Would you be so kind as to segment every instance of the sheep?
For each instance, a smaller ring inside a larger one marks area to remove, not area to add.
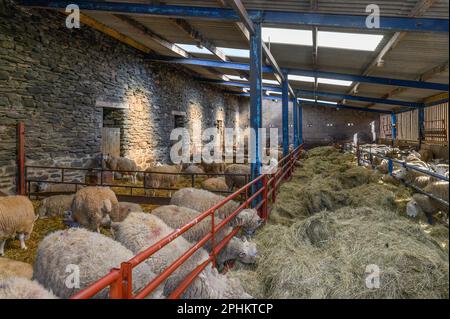
[[[158,217],[168,225],[169,227],[177,229],[190,222],[200,215],[200,212],[189,208],[172,205],[168,205],[166,206],[161,206],[153,210],[152,214]],[[249,233],[253,232],[262,224],[262,220],[253,209],[247,209],[240,212],[228,225],[224,227],[217,233],[216,242],[218,242],[223,239],[226,235],[230,233],[233,228],[237,226],[241,226]],[[207,217],[182,235],[190,242],[198,242],[211,231],[211,218]],[[216,216],[215,221],[216,226],[223,220]]]
[[[69,184],[55,184],[47,182],[38,182],[36,186],[37,186],[37,192],[44,193],[74,193],[78,190],[83,188],[84,186],[83,185]]]
[[[172,205],[182,206],[196,210],[200,212],[203,212],[209,209],[221,201],[225,199],[225,197],[209,192],[205,190],[192,188],[184,188],[175,192],[172,197],[170,203]],[[218,216],[221,218],[225,218],[235,211],[240,205],[234,201],[230,201],[218,209]]]
[[[205,173],[214,174],[223,174],[226,168],[226,166],[224,162],[218,163],[214,162],[210,163],[203,162],[202,165],[203,169]]]
[[[33,274],[33,269],[30,264],[14,260],[8,258],[0,257],[0,280],[12,277],[19,277],[29,279],[31,279]]]
[[[0,281],[0,300],[3,299],[58,299],[52,292],[48,291],[38,283],[25,278],[17,277],[11,277]]]
[[[433,159],[433,154],[431,150],[425,149],[419,149],[420,159],[426,162],[428,162]]]
[[[215,178],[210,178],[205,180],[201,183],[201,187],[206,190],[208,191],[215,192],[226,192],[228,191],[228,187],[225,181],[225,177],[213,177]]]
[[[416,180],[417,177],[422,176],[424,174],[420,172],[413,169],[407,168],[402,166],[396,173],[396,177],[408,183],[410,183],[414,185],[417,181],[418,185],[415,186],[422,185],[423,185],[424,181],[420,179]],[[407,164],[418,168],[424,170],[430,170],[430,169],[427,164],[421,161],[415,161]]]
[[[182,171],[185,173],[194,174],[205,174],[205,172],[201,167],[194,165],[190,165]]]
[[[435,213],[440,210],[444,211],[448,214],[448,207],[442,204],[430,197],[424,194],[414,193],[411,201],[407,205],[407,212],[408,216],[415,217],[420,215],[423,213],[429,216]],[[432,182],[425,187],[424,190],[426,192],[432,194],[438,198],[448,202],[449,190],[449,183],[445,181],[439,181],[437,182]]]
[[[162,220],[153,214],[137,213],[132,212],[122,223],[115,224],[115,239],[131,250],[136,254],[150,247],[174,231],[171,227],[167,226]],[[214,298],[230,295],[225,289],[231,289],[223,283],[225,277],[219,277],[217,272],[213,271],[211,265],[208,265],[199,276],[186,290],[181,297],[186,298]],[[149,257],[146,261],[152,271],[156,273],[161,273],[193,245],[181,236],[174,239],[168,244]],[[164,290],[164,295],[168,297],[187,275],[198,265],[208,260],[209,256],[205,250],[200,248],[173,273],[170,275],[162,285]],[[222,286],[218,286],[218,283],[211,284],[214,278],[218,281],[222,281]]]
[[[0,198],[0,256],[4,256],[4,247],[7,239],[16,237],[17,236],[20,241],[21,249],[27,249],[25,242],[29,237],[33,230],[34,224],[37,218],[35,215],[33,206],[30,200],[24,196],[9,196]]]
[[[271,158],[268,165],[263,165],[261,169],[261,173],[264,174],[274,174],[277,172],[278,168],[278,160],[274,158]]]
[[[155,194],[155,188],[163,187],[170,188],[174,186],[178,183],[180,178],[178,174],[181,170],[182,166],[180,165],[163,165],[159,166],[155,166],[147,169],[145,174],[144,183],[145,187],[149,188],[153,188],[153,197]],[[173,174],[166,174],[171,173]]]
[[[143,211],[142,207],[138,204],[129,202],[119,202],[119,216],[120,217],[116,218],[115,222],[121,222],[132,212],[143,212]]]
[[[33,278],[46,288],[52,290],[55,295],[61,298],[68,298],[92,284],[109,273],[111,269],[120,267],[121,263],[133,259],[134,253],[109,237],[81,228],[69,228],[71,229],[54,232],[44,238],[38,247],[34,268]],[[133,293],[137,292],[154,279],[155,275],[146,264],[142,263],[133,269]],[[94,298],[104,299],[108,297],[109,287],[96,294]],[[152,297],[158,297],[161,292],[156,292]]]
[[[56,195],[52,196],[46,198],[42,200],[38,209],[38,216],[41,218],[51,217],[58,216],[63,216],[65,212],[71,210],[71,206],[75,195]]]
[[[225,174],[241,174],[239,175],[225,175],[225,177],[226,183],[230,191],[235,187],[240,188],[244,186],[249,181],[247,176],[251,173],[249,165],[239,164],[233,164],[228,166],[225,170]]]
[[[82,226],[94,231],[100,232],[100,226],[107,226],[109,220],[114,221],[120,221],[120,216],[119,203],[114,193],[110,188],[104,187],[98,187],[90,186],[92,187],[87,187],[80,190],[75,194],[71,208],[73,221],[78,223]]]
[[[136,163],[132,160],[124,157],[118,157],[112,156],[108,154],[104,157],[104,161],[105,163],[107,168],[114,171],[120,171],[121,174],[131,176],[131,179],[132,183],[136,183],[137,179],[137,172],[138,168]],[[114,174],[113,177],[114,179]]]

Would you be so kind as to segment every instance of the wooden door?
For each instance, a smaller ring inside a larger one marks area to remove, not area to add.
[[[120,155],[120,128],[117,128],[103,127],[102,132],[102,152],[104,155],[109,154],[113,156],[119,157]]]

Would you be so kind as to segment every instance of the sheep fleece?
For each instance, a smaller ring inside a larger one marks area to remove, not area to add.
[[[23,196],[9,196],[0,198],[0,240],[12,237],[19,233],[31,234],[34,225],[35,217],[33,205],[27,197]]]
[[[174,193],[171,199],[170,204],[190,208],[196,210],[200,212],[204,212],[226,198],[224,197],[204,190],[192,188],[184,188]],[[234,201],[229,201],[217,211],[220,218],[225,218],[228,216],[239,207],[238,203]]]
[[[35,280],[61,298],[68,298],[109,273],[112,268],[120,267],[121,263],[130,259],[135,255],[132,252],[117,242],[110,238],[98,233],[92,232],[82,228],[72,228],[67,230],[54,232],[44,238],[38,247],[33,276]],[[144,262],[133,269],[133,290],[136,291],[142,288],[152,280],[155,276]],[[72,267],[78,267],[80,278],[80,288],[68,288],[65,283],[69,275],[74,272]],[[103,299],[108,297],[109,289],[105,289],[93,297]]]
[[[16,277],[12,277],[4,280],[0,280],[0,300],[3,299],[57,299],[57,297],[43,287],[38,283],[25,278]]]

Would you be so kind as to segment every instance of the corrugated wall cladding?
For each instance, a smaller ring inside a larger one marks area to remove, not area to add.
[[[425,118],[424,122],[425,132],[425,141],[432,143],[447,144],[449,139],[448,126],[448,103],[436,105],[431,107],[425,108]]]
[[[444,103],[424,109],[424,124],[425,142],[429,144],[448,144],[449,139],[448,124],[448,103]],[[419,140],[418,110],[413,110],[413,111],[397,114],[397,139],[405,141],[411,141],[415,142]],[[385,139],[392,139],[391,119],[391,115],[380,115],[380,138]]]

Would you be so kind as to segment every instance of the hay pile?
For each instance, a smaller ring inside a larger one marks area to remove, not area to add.
[[[381,181],[381,175],[362,167],[357,166],[353,159],[353,155],[341,153],[333,147],[318,147],[308,152],[308,157],[300,162],[300,166],[294,171],[292,180],[282,185],[275,205],[270,217],[272,222],[289,225],[299,218],[305,218],[323,210],[334,210],[344,207],[371,207],[396,211],[404,214],[407,201],[411,198],[411,192],[403,186],[395,186]]]
[[[248,292],[259,298],[448,298],[449,281],[448,268],[448,255],[433,238],[425,233],[419,225],[399,216],[395,212],[370,208],[350,208],[346,207],[332,212],[322,212],[308,218],[294,222],[291,226],[269,224],[258,233],[255,238],[260,255],[256,269],[232,269],[230,275],[240,278]],[[370,289],[366,287],[367,265],[377,265],[380,270],[380,289]]]

